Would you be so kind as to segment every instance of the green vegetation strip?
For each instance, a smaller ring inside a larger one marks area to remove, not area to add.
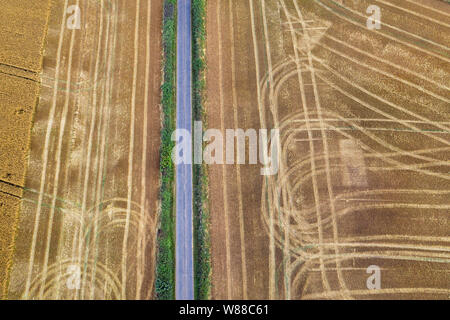
[[[211,269],[210,256],[209,221],[208,198],[208,180],[207,169],[205,165],[193,165],[194,202],[194,267],[195,299],[204,300],[210,298],[210,274]],[[204,102],[205,74],[206,65],[205,58],[206,30],[205,22],[206,20],[206,0],[192,0],[192,22],[193,42],[192,46],[193,70],[193,113],[194,121],[202,121],[204,130],[207,126],[205,113],[203,108]]]
[[[171,153],[175,143],[171,139],[172,132],[175,130],[176,122],[176,16],[177,0],[165,0],[164,5],[163,30],[163,70],[162,103],[163,121],[161,135],[160,163],[161,181],[160,198],[161,202],[160,219],[160,226],[158,234],[158,245],[155,288],[156,294],[156,298],[160,300],[169,300],[175,298],[175,245],[174,197],[175,169],[171,157]]]

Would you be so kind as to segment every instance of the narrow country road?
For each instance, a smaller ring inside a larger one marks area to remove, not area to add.
[[[193,259],[193,219],[192,214],[193,210],[192,183],[192,164],[181,164],[176,166],[176,299],[181,300],[194,300]],[[192,133],[191,77],[191,0],[178,0],[178,25],[177,48],[177,129],[186,129]]]

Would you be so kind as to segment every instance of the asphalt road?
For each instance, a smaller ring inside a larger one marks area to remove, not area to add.
[[[192,164],[181,164],[176,166],[176,299],[181,300],[194,300],[193,254],[193,201]],[[192,133],[192,115],[191,76],[192,72],[191,49],[191,0],[178,0],[178,25],[177,48],[177,129],[186,129]]]

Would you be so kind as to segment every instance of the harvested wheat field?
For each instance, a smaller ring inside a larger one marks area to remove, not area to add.
[[[42,64],[42,56],[47,25],[50,1],[34,1],[21,2],[10,0],[1,0],[0,5],[0,70],[0,212],[1,225],[0,230],[0,299],[6,297],[10,268],[12,263],[20,203],[23,192],[30,143],[32,122],[39,93],[39,74]]]
[[[0,298],[5,297],[14,246],[14,238],[16,234],[20,202],[23,192],[28,151],[29,146],[32,121],[38,90],[38,84],[30,80],[20,78],[16,76],[0,73],[0,147],[2,151],[0,155],[0,217],[1,221],[0,228]]]
[[[155,260],[159,174],[160,99],[162,0],[145,1],[141,0],[54,0],[52,4],[41,80],[42,87],[33,125],[28,173],[19,218],[18,232],[7,297],[11,299],[151,299],[154,292]],[[80,29],[67,27],[68,10],[73,4],[80,7]]]
[[[0,0],[0,10],[1,29],[0,34],[0,60],[2,68],[9,67],[18,72],[23,71],[36,73],[41,72],[43,47],[47,29],[47,24],[51,1],[49,0],[30,0],[26,1]]]
[[[209,167],[211,220],[212,299],[447,299],[450,295],[450,87],[450,4],[436,0],[381,0],[377,1],[325,0],[209,0],[208,5],[207,32],[207,107],[209,127],[224,130],[228,128],[280,128],[279,171],[275,176],[260,176],[260,165],[214,165]],[[368,30],[366,10],[371,4],[381,8],[381,29]],[[377,268],[380,273],[380,284],[371,288],[368,279]]]

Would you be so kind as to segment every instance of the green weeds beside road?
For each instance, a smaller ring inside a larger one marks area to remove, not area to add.
[[[201,300],[210,298],[210,275],[211,271],[210,256],[208,193],[208,182],[207,169],[205,165],[193,165],[194,203],[194,268],[195,298]],[[192,36],[193,42],[192,46],[193,70],[193,121],[203,121],[203,129],[207,126],[205,113],[203,107],[204,99],[206,61],[205,53],[206,37],[206,0],[192,0]]]
[[[176,16],[177,0],[165,0],[164,5],[163,28],[163,74],[162,97],[162,105],[163,121],[161,135],[160,162],[161,181],[160,198],[161,202],[160,219],[160,226],[158,234],[158,246],[156,272],[156,282],[155,286],[156,298],[162,300],[166,300],[175,299],[175,243],[174,194],[175,170],[171,155],[174,143],[171,139],[172,132],[176,129]]]

